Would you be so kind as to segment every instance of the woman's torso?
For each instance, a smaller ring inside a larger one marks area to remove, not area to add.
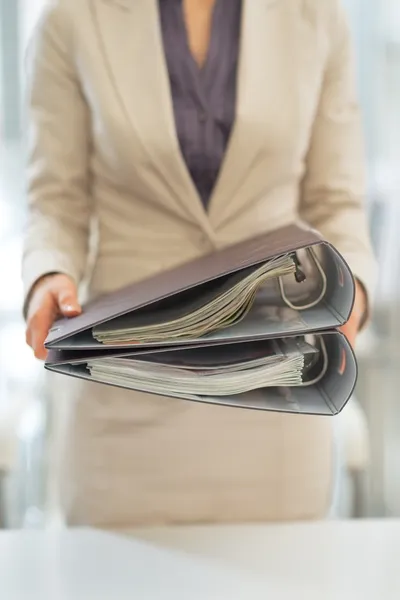
[[[299,185],[323,73],[324,23],[300,12],[300,2],[289,3],[269,0],[244,1],[241,19],[241,36],[237,75],[235,119],[210,197],[199,193],[183,155],[176,128],[176,119],[156,0],[89,0],[75,3],[73,47],[77,72],[87,104],[91,127],[91,197],[98,224],[98,245],[90,287],[91,296],[109,291],[219,247],[298,220]],[[71,522],[123,527],[137,523],[264,520],[286,518],[310,518],[323,515],[330,500],[332,428],[327,420],[228,410],[135,394],[73,382],[74,403],[66,421],[68,446],[63,455],[63,501]]]
[[[282,2],[244,3],[241,20],[242,33],[237,73],[236,116],[216,182],[207,201],[207,209],[187,167],[176,132],[176,120],[159,19],[157,0],[123,0],[122,4],[114,0],[107,2],[95,1],[82,4],[74,24],[74,50],[78,72],[90,114],[92,134],[92,198],[99,224],[99,245],[91,292],[95,294],[114,289],[131,281],[236,240],[298,220],[299,182],[304,170],[304,158],[323,73],[324,38],[320,31],[313,32],[305,17],[297,22],[298,15]]]

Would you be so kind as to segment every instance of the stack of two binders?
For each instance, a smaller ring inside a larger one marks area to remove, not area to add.
[[[71,320],[61,320],[55,324],[46,342],[49,352],[46,369],[91,381],[164,396],[244,408],[325,415],[336,415],[348,401],[356,384],[357,367],[354,355],[346,339],[337,329],[349,319],[354,300],[355,287],[350,269],[335,248],[311,230],[291,226],[230,246],[137,283],[87,304],[82,315]]]

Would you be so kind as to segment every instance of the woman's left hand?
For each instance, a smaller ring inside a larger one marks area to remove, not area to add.
[[[367,309],[367,303],[365,291],[360,283],[356,280],[356,292],[354,306],[349,321],[345,325],[340,328],[347,338],[353,348],[355,347],[356,338],[360,328],[364,316]]]

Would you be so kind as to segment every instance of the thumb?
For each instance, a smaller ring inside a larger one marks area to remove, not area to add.
[[[71,281],[65,281],[56,293],[56,298],[60,311],[64,317],[73,317],[79,315],[82,311],[81,307],[78,301],[77,294],[77,290],[75,284]]]

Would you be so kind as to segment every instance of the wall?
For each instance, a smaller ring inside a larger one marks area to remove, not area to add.
[[[18,73],[20,61],[19,56],[20,53],[18,16],[20,7],[19,0],[0,0],[0,140],[11,140],[18,139],[20,132],[20,113],[19,109],[20,91],[20,78],[11,76]]]

